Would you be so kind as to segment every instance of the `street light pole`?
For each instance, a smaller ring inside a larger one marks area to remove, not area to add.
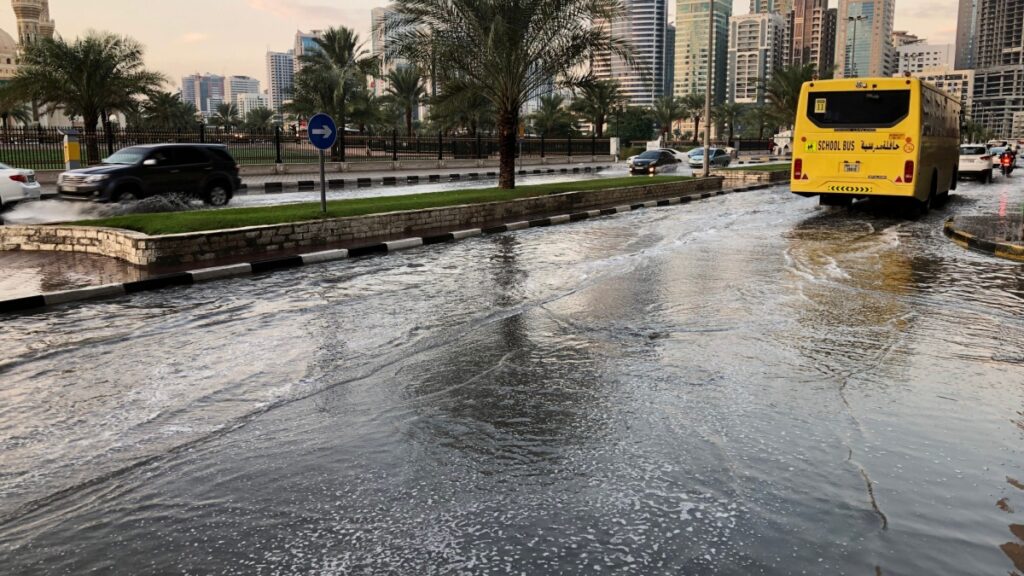
[[[703,141],[704,151],[703,175],[705,178],[710,176],[710,133],[712,89],[712,81],[714,65],[713,61],[714,49],[714,0],[709,0],[709,14],[708,21],[709,23],[708,56],[705,101],[705,129]]]

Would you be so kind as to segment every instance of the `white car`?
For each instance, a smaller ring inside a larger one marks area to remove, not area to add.
[[[0,210],[23,201],[37,200],[41,199],[41,188],[36,179],[34,171],[14,168],[0,163]]]
[[[991,183],[993,174],[993,155],[986,144],[964,144],[960,146],[959,165],[959,175],[962,177],[972,177],[977,179],[983,183]]]
[[[686,152],[682,152],[676,149],[670,148],[661,148],[660,150],[672,154],[675,158],[681,162],[685,162],[689,159]]]

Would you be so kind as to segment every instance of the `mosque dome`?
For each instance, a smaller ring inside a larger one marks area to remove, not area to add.
[[[7,33],[0,28],[0,54],[13,54],[17,53],[18,45],[16,41]]]

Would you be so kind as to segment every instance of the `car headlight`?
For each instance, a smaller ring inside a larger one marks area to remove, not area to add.
[[[650,174],[655,172],[655,168],[656,167],[652,166],[649,169]]]
[[[101,182],[108,179],[110,175],[103,174],[98,175],[93,175],[86,177],[85,182],[88,183],[94,183]]]

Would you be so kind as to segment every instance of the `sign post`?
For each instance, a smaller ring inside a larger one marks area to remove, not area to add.
[[[325,170],[325,151],[333,147],[337,138],[337,128],[335,122],[328,114],[318,113],[309,119],[307,129],[309,142],[319,150],[320,162],[321,206],[322,213],[326,214],[327,208],[326,192],[327,190]]]

